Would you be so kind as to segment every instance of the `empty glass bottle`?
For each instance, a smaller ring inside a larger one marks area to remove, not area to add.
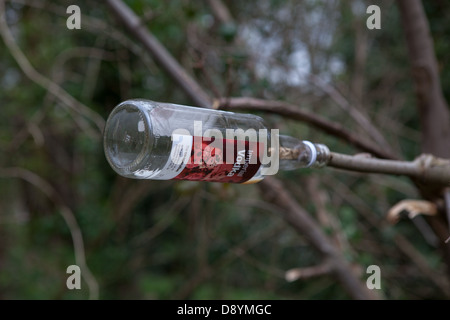
[[[258,182],[268,175],[276,174],[278,170],[292,170],[298,168],[325,166],[330,153],[326,146],[279,134],[277,129],[268,130],[261,117],[254,115],[199,108],[140,99],[125,101],[116,106],[108,117],[104,132],[104,151],[109,164],[118,174],[130,178],[164,180],[173,179],[218,182],[245,183]]]

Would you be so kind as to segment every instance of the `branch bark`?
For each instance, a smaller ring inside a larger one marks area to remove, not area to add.
[[[284,220],[288,222],[299,234],[306,238],[313,247],[330,263],[332,272],[346,289],[349,294],[355,299],[375,299],[380,298],[373,292],[368,290],[366,286],[362,284],[348,262],[344,259],[342,255],[331,242],[318,225],[310,216],[294,199],[284,187],[280,181],[272,177],[267,177],[259,184],[265,199],[272,202],[281,208],[281,212]]]
[[[44,89],[62,103],[63,106],[67,107],[68,111],[74,114],[74,120],[80,127],[91,135],[95,139],[99,139],[103,130],[105,122],[103,118],[97,113],[76,99],[56,83],[51,80],[40,73],[35,69],[23,52],[17,44],[8,26],[6,21],[5,0],[0,0],[0,35],[9,51],[21,69],[28,78]],[[97,129],[94,131],[89,123],[86,119],[88,119],[96,125]]]
[[[332,271],[332,269],[328,261],[327,261],[318,265],[310,267],[298,268],[291,269],[286,271],[285,276],[286,281],[291,282],[296,281],[300,279],[306,279],[320,276],[328,274]]]
[[[373,124],[363,112],[353,105],[335,88],[331,85],[323,81],[314,75],[310,75],[309,79],[313,84],[319,88],[324,92],[347,114],[375,141],[378,145],[384,149],[384,152],[389,154],[394,155],[391,147],[382,134]]]
[[[73,244],[75,259],[76,264],[81,268],[81,275],[88,285],[90,299],[97,300],[99,296],[99,289],[97,280],[88,267],[86,261],[86,255],[82,233],[74,214],[72,210],[64,203],[56,190],[44,179],[32,172],[22,168],[16,167],[10,168],[0,168],[0,177],[17,178],[24,180],[40,190],[59,207],[61,215],[70,231]]]
[[[352,156],[331,152],[330,158],[328,166],[359,172],[376,173],[399,175],[404,175],[415,178],[424,183],[442,184],[444,186],[450,186],[450,160],[438,158],[431,155],[421,155],[413,161],[401,161],[377,159],[359,156]]]
[[[371,142],[353,134],[337,123],[330,121],[320,116],[306,111],[293,104],[280,101],[271,101],[253,98],[243,97],[237,98],[222,98],[215,102],[214,105],[223,110],[239,110],[262,111],[276,114],[295,120],[301,121],[307,123],[316,128],[328,134],[332,135],[341,139],[353,146],[359,149],[370,153],[377,157],[387,159],[397,159],[394,155],[387,151],[380,149]]]

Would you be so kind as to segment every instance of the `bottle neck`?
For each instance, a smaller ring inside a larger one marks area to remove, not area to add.
[[[329,162],[330,152],[328,147],[322,144],[315,144],[309,141],[296,139],[296,138],[284,135],[279,135],[279,148],[278,152],[280,161],[279,166],[280,170],[292,170],[300,168],[319,168],[324,166]]]

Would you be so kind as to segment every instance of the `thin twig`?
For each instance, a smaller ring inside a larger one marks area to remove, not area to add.
[[[224,24],[233,22],[233,19],[228,9],[221,0],[207,0],[208,3],[214,16],[220,23]]]
[[[306,179],[305,183],[306,189],[308,192],[309,196],[314,204],[317,218],[318,222],[326,229],[332,230],[332,234],[330,235],[335,241],[337,247],[342,251],[350,251],[349,247],[350,247],[341,227],[336,219],[336,215],[331,213],[327,209],[328,200],[329,201],[328,196],[324,190],[320,188],[319,184],[319,180],[317,176],[312,176]]]
[[[415,265],[421,274],[426,277],[432,282],[447,296],[449,296],[448,286],[445,279],[445,274],[432,267],[420,251],[416,250],[407,238],[398,232],[394,237],[394,246],[389,248],[390,249],[395,247],[402,253],[409,258],[413,265]],[[382,230],[386,227],[383,223],[370,205],[354,194],[354,191],[346,184],[336,179],[332,181],[326,179],[323,181],[335,190],[335,195],[341,198],[357,211],[369,224],[378,230]],[[378,254],[386,255],[387,251],[383,248]],[[394,256],[398,258],[398,252],[394,252]],[[369,249],[366,246],[364,250]]]
[[[70,231],[72,239],[74,250],[76,264],[80,267],[82,276],[88,285],[90,299],[98,300],[99,294],[99,290],[97,280],[91,272],[86,263],[86,259],[83,236],[72,210],[62,202],[55,189],[44,179],[32,172],[22,168],[13,167],[11,168],[0,168],[0,176],[12,178],[18,178],[24,180],[33,185],[40,190],[50,199],[60,206],[60,212],[64,220]]]
[[[89,53],[89,59],[87,64],[85,76],[85,80],[82,89],[81,96],[87,100],[91,100],[99,78],[101,63],[104,58],[103,55],[106,53],[104,49],[99,52],[98,53],[98,49],[94,48],[90,48]],[[95,42],[95,46],[101,46],[105,43],[105,39],[103,36],[99,36]]]
[[[194,289],[202,283],[216,274],[215,271],[228,265],[236,259],[238,259],[248,251],[265,240],[270,239],[281,232],[284,228],[283,223],[274,223],[264,229],[250,235],[238,244],[232,247],[219,257],[211,264],[204,269],[200,270],[195,274],[172,295],[176,299],[186,299]]]
[[[388,150],[389,153],[393,154],[390,146],[382,134],[362,112],[356,108],[352,106],[348,100],[335,88],[331,85],[323,81],[318,77],[314,75],[310,75],[311,82],[323,91],[339,106],[348,114],[354,119],[356,123],[372,137],[384,150]]]
[[[394,239],[396,244],[405,255],[415,264],[422,274],[429,278],[449,299],[450,296],[450,285],[448,279],[443,277],[430,267],[429,263],[417,249],[402,235],[397,234]]]
[[[324,275],[332,273],[333,268],[329,261],[326,261],[321,264],[309,267],[297,268],[290,269],[286,271],[285,276],[286,281],[291,282],[301,279],[307,279]]]
[[[149,242],[155,238],[159,235],[171,225],[175,219],[180,213],[182,208],[189,202],[189,198],[185,197],[180,197],[172,203],[170,207],[164,210],[165,214],[163,218],[162,218],[150,228],[139,234],[130,240],[131,244],[138,246],[141,246]]]
[[[322,117],[302,109],[295,105],[286,102],[278,101],[273,101],[244,97],[240,97],[238,98],[221,98],[217,103],[220,109],[227,110],[241,110],[262,111],[277,114],[291,119],[305,122],[316,128],[321,130],[324,132],[339,138],[358,148],[363,151],[369,152],[377,157],[387,159],[396,159],[396,157],[388,152],[377,147],[373,143],[353,134],[340,125]]]
[[[357,275],[353,271],[352,267],[347,262],[318,225],[309,215],[294,199],[288,191],[283,186],[280,181],[272,177],[267,177],[259,183],[264,196],[282,209],[281,213],[284,219],[291,226],[300,234],[306,238],[316,250],[329,260],[332,265],[333,273],[354,299],[375,299],[379,298],[377,294],[368,290],[359,280]]]
[[[0,0],[0,33],[6,46],[11,54],[27,77],[53,95],[67,107],[71,111],[79,114],[95,123],[98,129],[98,132],[93,132],[83,117],[75,117],[74,119],[86,132],[90,132],[93,137],[100,138],[105,123],[104,119],[100,115],[77,100],[73,96],[66,92],[63,88],[40,73],[33,67],[25,55],[15,41],[7,25],[6,20],[4,0]]]
[[[328,166],[348,170],[360,172],[400,175],[405,175],[410,177],[417,178],[424,182],[436,183],[446,185],[450,185],[450,160],[438,158],[431,155],[421,155],[413,161],[402,161],[378,159],[359,156],[353,156],[332,152],[331,154]]]
[[[78,58],[89,58],[93,60],[97,60],[114,61],[116,60],[113,53],[109,52],[98,47],[71,47],[61,52],[54,60],[50,77],[56,83],[60,84],[63,80],[61,76],[63,72],[61,71],[64,65],[68,63],[71,59]],[[89,74],[89,72],[86,73]]]
[[[87,15],[81,14],[83,30],[93,32],[95,35],[104,34],[121,45],[128,50],[134,53],[147,68],[147,69],[152,71],[155,70],[155,66],[153,62],[142,48],[142,47],[132,41],[123,33],[118,29],[107,23],[102,19]],[[37,0],[30,1],[26,0],[9,0],[12,2],[38,9],[44,10],[64,18],[67,18],[66,7],[56,5],[53,3],[47,1]],[[102,58],[106,58],[104,54]]]

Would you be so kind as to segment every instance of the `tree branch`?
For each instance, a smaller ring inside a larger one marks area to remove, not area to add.
[[[132,34],[139,40],[148,52],[153,56],[155,60],[168,74],[198,106],[209,108],[211,105],[211,101],[208,95],[198,84],[179,64],[159,41],[156,37],[154,37],[142,23],[138,16],[125,4],[120,0],[106,0],[107,4],[129,31]]]
[[[350,265],[331,242],[318,225],[309,215],[294,199],[278,180],[272,177],[267,177],[259,183],[262,192],[265,198],[281,208],[281,213],[284,219],[291,226],[302,236],[306,238],[313,247],[329,261],[332,272],[346,289],[349,294],[355,299],[375,299],[380,298],[373,292],[368,290],[360,281]]]
[[[419,179],[420,181],[425,182],[445,185],[450,185],[450,160],[438,158],[431,155],[421,155],[413,161],[401,161],[377,159],[360,156],[353,156],[332,152],[331,152],[328,166],[348,170],[360,172],[389,174],[398,175],[405,175],[410,177]]]
[[[350,115],[359,126],[369,134],[376,143],[384,149],[386,153],[390,154],[394,154],[390,146],[384,137],[381,133],[363,113],[349,102],[338,90],[331,85],[323,81],[318,77],[311,74],[309,77],[310,81],[324,92],[339,106],[344,110],[346,114]]]
[[[322,263],[321,264],[310,267],[301,268],[297,268],[291,269],[286,271],[285,276],[286,281],[291,282],[301,279],[306,279],[320,276],[328,274],[332,272],[332,267],[328,261],[326,261]]]
[[[18,178],[28,182],[40,190],[50,199],[59,206],[61,214],[70,231],[74,249],[75,261],[82,271],[81,275],[87,283],[89,290],[90,299],[98,299],[99,292],[97,280],[91,272],[86,263],[86,258],[83,237],[80,228],[72,211],[68,206],[63,203],[55,189],[46,181],[34,173],[24,169],[12,167],[14,168],[0,168],[0,176],[12,178]]]
[[[391,159],[396,159],[396,157],[390,153],[377,147],[371,142],[369,142],[358,136],[354,135],[339,124],[328,120],[320,116],[306,111],[293,104],[280,101],[271,101],[253,98],[242,97],[238,98],[222,98],[213,104],[224,110],[241,110],[262,111],[276,114],[295,120],[301,121],[307,123],[316,128],[326,133],[339,138],[359,149],[370,153],[380,158]]]
[[[232,18],[228,9],[223,3],[221,0],[207,0],[208,3],[214,16],[219,22],[224,24],[227,23],[231,23],[233,22],[233,18]]]
[[[74,117],[74,119],[82,129],[91,134],[92,138],[100,138],[104,125],[105,121],[100,115],[77,100],[60,86],[37,71],[31,64],[25,55],[16,43],[6,22],[4,0],[0,0],[0,34],[7,48],[21,69],[28,78],[46,90],[71,111],[85,117],[93,122],[97,127],[98,131],[93,131],[83,117]]]

